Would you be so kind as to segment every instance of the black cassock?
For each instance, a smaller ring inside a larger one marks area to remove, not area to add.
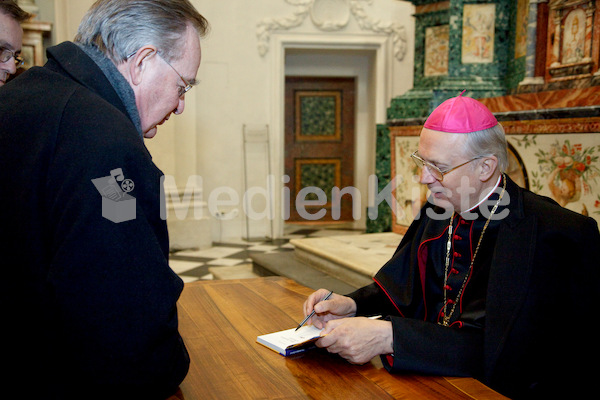
[[[589,366],[599,356],[591,326],[592,316],[600,294],[598,287],[600,267],[600,236],[596,221],[559,207],[554,201],[523,189],[507,178],[506,187],[509,203],[502,202],[496,213],[505,218],[490,221],[471,269],[470,264],[488,214],[484,212],[474,222],[455,215],[453,223],[452,245],[449,260],[446,299],[456,303],[449,327],[441,326],[442,319],[446,248],[450,215],[440,218],[444,211],[428,203],[408,229],[394,255],[374,277],[374,283],[348,295],[357,302],[357,315],[385,314],[392,322],[394,334],[393,355],[382,355],[383,364],[391,372],[410,372],[449,376],[473,376],[507,396],[515,398],[535,398],[553,394],[564,384],[564,389],[584,391],[591,372]],[[449,315],[454,304],[447,303],[445,315]]]

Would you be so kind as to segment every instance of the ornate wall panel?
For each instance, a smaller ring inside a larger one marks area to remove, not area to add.
[[[463,12],[463,21],[461,55],[461,62],[464,64],[479,64],[490,63],[494,61],[495,20],[496,16],[496,4],[465,4]]]
[[[551,82],[558,82],[590,77],[598,70],[598,56],[600,45],[600,38],[598,30],[598,24],[600,20],[598,17],[597,2],[586,0],[555,0],[549,2],[547,58],[546,62],[547,80]]]

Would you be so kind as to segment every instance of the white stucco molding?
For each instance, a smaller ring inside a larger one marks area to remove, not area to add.
[[[334,31],[342,29],[348,24],[350,17],[350,10],[347,4],[347,0],[314,0],[310,9],[310,14],[313,24],[321,30],[326,31]]]
[[[407,37],[405,27],[391,22],[383,21],[370,17],[365,9],[365,4],[372,4],[374,0],[283,0],[287,3],[296,7],[291,16],[275,18],[265,18],[257,24],[258,51],[261,56],[265,56],[269,52],[271,32],[290,30],[301,25],[309,16],[314,26],[323,31],[338,31],[347,26],[351,14],[355,18],[361,30],[387,35],[392,40],[394,57],[399,61],[403,60],[407,51]]]

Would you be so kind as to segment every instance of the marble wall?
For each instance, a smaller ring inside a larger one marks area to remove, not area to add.
[[[412,1],[416,6],[414,78],[414,87],[406,93],[393,99],[388,110],[388,119],[426,117],[435,107],[445,100],[467,89],[466,95],[477,98],[503,95],[506,91],[504,81],[506,74],[512,22],[510,13],[515,7],[514,2],[506,0],[498,0],[494,2],[475,2],[468,0],[444,1]]]

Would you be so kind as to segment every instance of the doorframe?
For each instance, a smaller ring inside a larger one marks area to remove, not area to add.
[[[273,224],[274,236],[278,238],[283,236],[285,222],[282,216],[285,183],[283,179],[285,173],[284,164],[285,153],[284,149],[285,141],[284,128],[285,78],[285,59],[286,51],[290,49],[319,50],[357,50],[374,52],[373,75],[369,84],[373,86],[369,92],[373,95],[375,102],[373,109],[375,124],[382,124],[386,122],[386,114],[392,83],[392,59],[393,49],[389,36],[381,35],[364,36],[360,35],[331,35],[321,34],[315,35],[279,34],[275,33],[271,37],[271,46],[269,59],[271,74],[271,102],[270,123],[273,134],[271,138],[271,170],[275,175],[273,181],[273,205],[274,217]],[[375,135],[376,127],[373,125],[373,154],[375,150]],[[370,196],[366,193],[361,193],[363,204]],[[374,173],[375,166],[373,161],[372,170],[368,171],[369,175]],[[363,207],[362,214],[366,214],[366,207]]]

